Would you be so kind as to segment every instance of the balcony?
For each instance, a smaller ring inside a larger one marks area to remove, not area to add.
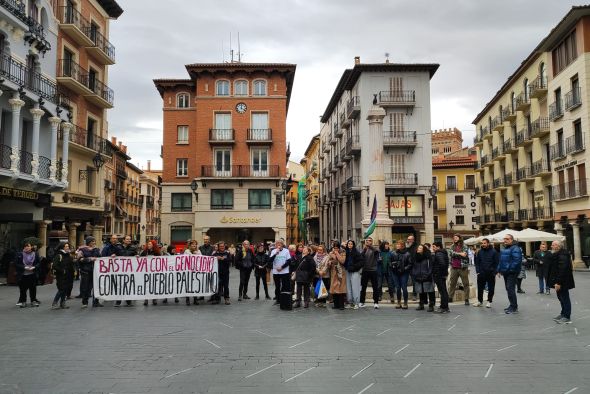
[[[510,173],[504,175],[504,183],[505,187],[506,187],[510,186],[513,182],[513,175]]]
[[[525,144],[532,143],[532,138],[531,140],[529,129],[525,128],[520,130],[519,131],[516,135],[516,146],[527,145]]]
[[[503,120],[508,121],[512,121],[516,119],[516,113],[510,104],[502,109],[502,116]]]
[[[494,222],[499,223],[505,223],[509,221],[508,219],[508,215],[505,213],[494,213],[492,216],[491,220]]]
[[[566,138],[566,154],[572,154],[580,152],[585,150],[585,146],[583,134],[582,136],[581,134],[576,136],[576,135]]]
[[[112,148],[106,139],[88,132],[88,131],[74,124],[69,133],[69,139],[71,147],[85,153],[90,153],[87,151],[97,152],[108,156],[112,156]],[[58,132],[58,139],[63,141],[63,130],[59,129]]]
[[[354,156],[359,156],[361,152],[361,148],[359,136],[358,134],[351,134],[348,139],[346,143],[346,151],[347,155]]]
[[[264,129],[255,129],[247,128],[247,144],[252,145],[265,145],[272,144],[272,129],[268,128]]]
[[[447,191],[457,191],[458,189],[457,184],[455,183],[449,183],[445,185]]]
[[[561,101],[556,101],[549,106],[549,117],[550,121],[554,121],[563,116],[564,113],[563,108]]]
[[[515,97],[515,106],[517,111],[526,111],[530,106],[530,98],[528,94],[528,92],[524,92],[519,94],[519,95]]]
[[[530,167],[526,166],[524,167],[518,168],[516,171],[516,180],[518,181],[522,181],[528,179],[532,179],[533,177],[532,172]]]
[[[547,160],[538,160],[533,163],[531,169],[533,177],[534,176],[536,176],[551,175],[551,171],[549,163]]]
[[[326,142],[325,140],[322,144],[323,146],[323,153],[329,153],[331,149],[331,147],[328,143],[326,138]]]
[[[1,52],[0,57],[0,78],[8,80],[19,86],[21,86],[42,98],[55,104],[66,108],[70,108],[70,102],[68,98],[58,90],[56,83],[50,80],[41,74],[34,70],[29,69],[26,65],[13,58],[7,54]]]
[[[492,119],[490,123],[490,127],[492,130],[501,131],[502,131],[504,126],[503,124],[503,120],[500,114]]]
[[[483,193],[487,193],[490,192],[491,188],[491,184],[488,182],[489,183],[484,183],[482,189],[483,189]]]
[[[127,195],[125,191],[122,189],[117,189],[116,192],[116,198],[121,199],[127,199]]]
[[[232,127],[232,129],[209,129],[209,143],[212,145],[231,145],[235,143],[235,131]]]
[[[108,40],[105,36],[98,31],[96,27],[91,25],[85,28],[85,34],[93,41],[93,45],[87,47],[87,52],[91,54],[95,58],[102,64],[107,65],[111,65],[115,63],[115,48]]]
[[[223,166],[208,165],[204,166],[201,166],[201,177],[210,178],[239,178],[270,177],[275,178],[280,177],[280,170],[279,165],[239,165]]]
[[[581,91],[580,87],[578,87],[573,89],[565,95],[565,110],[570,111],[582,105],[581,96]]]
[[[504,152],[503,150],[503,146],[499,146],[497,147],[492,149],[492,156],[491,154],[492,160],[493,160],[499,157],[502,157]]]
[[[106,85],[95,77],[91,72],[88,79],[88,86],[92,93],[93,94],[86,94],[85,97],[88,101],[104,109],[108,109],[113,108],[114,100],[114,94],[113,90]]]
[[[505,187],[504,179],[502,178],[497,178],[493,180],[493,188],[496,189],[500,188]]]
[[[115,172],[116,176],[122,179],[128,179],[127,174],[123,165],[118,165]],[[121,187],[117,189],[117,195],[118,195],[120,190],[122,187],[121,185]]]
[[[483,194],[483,189],[479,187],[475,187],[475,192],[476,196],[482,196]]]
[[[482,144],[482,142],[483,142],[481,138],[476,131],[476,135],[473,140],[474,141],[474,145],[476,146]]]
[[[391,90],[389,91],[380,91],[378,95],[378,105],[385,107],[410,107],[414,106],[416,102],[415,97],[415,90]]]
[[[58,12],[58,18],[61,30],[78,44],[85,47],[90,47],[94,45],[93,39],[87,34],[91,23],[85,18],[75,8],[67,6],[60,6]]]
[[[113,190],[114,186],[114,183],[111,181],[107,179],[105,179],[104,182],[104,188],[107,190]]]
[[[346,115],[348,119],[355,119],[360,113],[360,97],[358,96],[354,96],[349,99],[349,100],[347,104],[346,111]]]
[[[546,95],[547,93],[547,78],[542,76],[536,76],[538,77],[529,84],[529,96],[532,98],[540,98]]]
[[[63,59],[58,60],[57,82],[78,94],[83,95],[89,101],[102,108],[112,108],[114,100],[114,92],[106,85],[96,78],[95,74],[89,72],[84,69],[78,64],[71,60]]]
[[[483,157],[482,155],[480,162],[482,167],[489,166],[489,165],[493,165],[493,163],[490,155],[484,155]]]
[[[549,134],[549,118],[547,117],[541,117],[531,122],[530,134],[532,138],[539,138]]]
[[[112,204],[109,202],[105,202],[104,205],[104,209],[102,210],[106,213],[110,213],[112,210]]]
[[[550,156],[551,160],[557,160],[562,159],[566,157],[566,153],[565,148],[563,141],[550,146]]]
[[[553,186],[552,189],[553,200],[558,201],[584,197],[588,197],[587,179],[581,179],[567,182]]]
[[[338,121],[334,123],[333,128],[333,135],[336,137],[335,140],[343,135],[343,131],[342,126]],[[342,113],[341,115],[343,115]]]
[[[304,215],[304,219],[307,220],[319,219],[319,210],[316,208],[309,208],[305,211]]]
[[[551,208],[537,207],[538,208],[534,208],[526,210],[526,214],[527,218],[529,221],[540,220],[552,220],[553,218],[553,209]]]
[[[360,176],[352,176],[348,178],[347,179],[345,185],[345,189],[347,193],[349,193],[360,192],[362,188],[361,187]]]
[[[351,160],[352,158],[352,156],[348,155],[346,152],[346,146],[344,146],[340,151],[340,156],[343,162],[347,162]]]
[[[340,158],[338,154],[337,153],[334,157],[334,168],[336,173],[337,171],[336,167],[337,168],[342,168],[344,164],[344,162],[340,160]]]
[[[416,131],[392,131],[390,132],[385,132],[383,136],[384,142],[384,146],[387,147],[404,146],[402,147],[411,146],[417,146],[417,135]]]
[[[385,173],[385,183],[386,187],[407,186],[411,186],[418,187],[418,173]]]
[[[480,130],[481,138],[484,140],[490,139],[492,138],[492,134],[490,130],[487,126],[480,128]]]
[[[345,111],[341,112],[339,118],[341,119],[339,120],[342,128],[344,129],[348,129],[351,123],[350,119],[346,116],[346,112]]]

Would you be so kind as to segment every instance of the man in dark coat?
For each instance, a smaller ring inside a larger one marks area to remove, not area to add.
[[[551,246],[552,252],[550,263],[548,276],[549,280],[549,286],[555,289],[561,305],[561,313],[553,319],[560,324],[571,324],[571,303],[569,290],[575,288],[573,273],[573,268],[570,254],[563,249],[560,241],[553,241]]]
[[[539,286],[539,290],[536,294],[550,294],[550,288],[547,281],[548,277],[549,262],[546,261],[550,254],[547,250],[547,242],[542,242],[539,250],[535,251],[533,255],[533,263],[536,269],[536,275],[538,278]]]
[[[123,239],[122,245],[118,248],[114,250],[117,256],[126,256],[124,257],[137,256],[138,254],[137,247],[132,244],[132,240],[130,235],[125,235]],[[117,300],[114,306],[118,308],[121,304],[121,300]],[[130,307],[133,305],[131,300],[126,300],[126,305]]]
[[[487,308],[491,308],[494,294],[495,284],[495,274],[496,276],[499,260],[499,254],[490,243],[488,239],[484,238],[480,249],[475,258],[475,265],[477,276],[477,280],[478,302],[474,306],[479,307],[483,306],[483,294],[486,284],[488,288],[488,294],[486,306]]]
[[[438,241],[433,243],[432,248],[434,253],[433,260],[433,279],[440,295],[440,307],[435,311],[439,313],[449,313],[450,311],[448,306],[449,298],[446,284],[446,280],[448,275],[449,263],[449,257],[441,242]]]

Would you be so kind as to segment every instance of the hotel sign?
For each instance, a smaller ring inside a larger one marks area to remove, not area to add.
[[[39,193],[31,191],[24,190],[11,188],[7,187],[0,187],[0,198],[6,198],[16,200],[26,201],[44,205],[49,205],[51,196],[48,194]]]

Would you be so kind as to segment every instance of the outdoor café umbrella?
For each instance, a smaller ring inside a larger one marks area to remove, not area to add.
[[[522,242],[556,241],[564,241],[565,237],[551,233],[537,230],[529,228],[527,228],[519,232],[519,233],[515,238],[517,241]]]

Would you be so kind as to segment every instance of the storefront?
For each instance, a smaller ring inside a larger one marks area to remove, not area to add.
[[[248,239],[251,242],[260,242],[273,241],[279,238],[285,238],[286,234],[285,220],[285,215],[284,210],[276,210],[264,211],[232,211],[231,213],[213,212],[200,212],[196,217],[195,230],[203,236],[206,234],[210,237],[212,242],[224,241],[230,244],[236,244]]]
[[[408,195],[406,196],[388,196],[388,209],[389,217],[393,220],[394,224],[392,228],[392,242],[399,240],[405,241],[409,235],[413,235],[418,243],[426,241],[420,238],[425,229],[424,208],[424,195]]]

